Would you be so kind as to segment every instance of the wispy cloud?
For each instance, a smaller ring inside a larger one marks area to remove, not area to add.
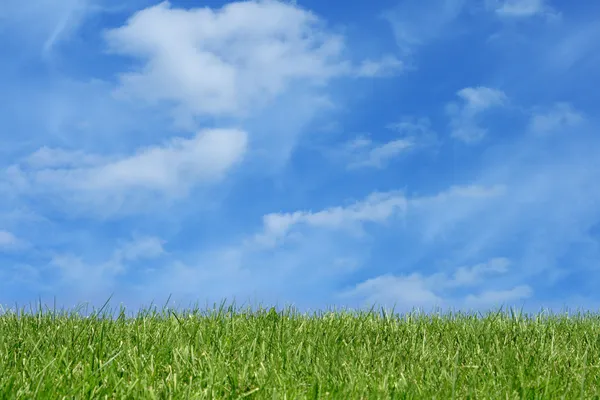
[[[445,198],[447,207],[460,199],[467,202],[471,198],[488,201],[485,188],[456,188],[451,192],[420,198],[407,198],[399,192],[373,193],[362,200],[345,206],[331,207],[316,211],[300,211],[268,214],[263,217],[263,226],[257,233],[247,235],[239,241],[189,254],[173,254],[166,265],[148,271],[135,288],[137,300],[142,301],[166,292],[171,293],[178,299],[187,298],[200,291],[210,299],[227,297],[247,300],[248,296],[254,296],[263,301],[274,299],[306,303],[310,300],[297,298],[291,295],[310,287],[315,291],[313,300],[338,301],[344,297],[335,297],[336,280],[361,270],[369,256],[368,242],[374,226],[399,227],[407,217],[413,220],[423,218],[427,211],[436,209],[440,200]],[[150,240],[130,246],[122,245],[113,254],[112,258],[100,263],[87,263],[71,255],[54,258],[52,265],[65,269],[62,280],[69,282],[82,276],[86,268],[90,268],[97,281],[106,282],[102,290],[107,291],[116,276],[125,272],[129,258],[125,254],[164,254],[159,240]],[[435,274],[423,281],[424,288],[429,290],[432,285],[439,289],[452,290],[458,287],[476,287],[488,276],[505,274],[509,261],[499,258],[479,265],[458,268],[453,275]],[[344,298],[350,302],[355,296],[349,296]],[[445,299],[434,293],[433,298]],[[400,295],[399,299],[411,300]]]
[[[441,307],[445,300],[435,294],[419,274],[411,274],[413,275],[398,277],[390,275],[385,275],[372,278],[358,284],[353,288],[340,293],[342,299],[356,298],[360,299],[364,306],[369,307],[375,305],[379,307],[393,307],[400,312],[406,311],[406,308],[421,308]]]
[[[370,60],[364,60],[356,69],[357,76],[362,77],[383,77],[396,75],[404,70],[405,64],[394,56],[387,55],[376,61]]]
[[[478,294],[472,294],[468,296],[465,301],[465,305],[471,308],[478,308],[483,309],[492,307],[496,308],[502,306],[514,305],[510,302],[518,302],[532,297],[534,293],[531,287],[527,285],[520,285],[510,289],[500,290],[492,290],[484,291]]]
[[[414,146],[414,142],[410,139],[398,139],[383,143],[374,143],[371,139],[364,137],[358,137],[344,144],[340,150],[340,156],[348,161],[347,166],[349,169],[370,168],[385,168],[390,161],[409,150]]]
[[[458,97],[461,99],[461,103],[450,103],[447,107],[447,113],[450,118],[451,135],[456,139],[469,144],[476,143],[483,139],[487,133],[487,129],[480,125],[480,115],[491,108],[505,105],[508,100],[507,96],[502,91],[491,88],[479,86],[480,87],[467,87],[457,92]]]
[[[405,197],[399,191],[389,193],[373,193],[363,200],[346,207],[333,207],[316,212],[304,211],[298,211],[291,213],[271,213],[263,217],[263,231],[255,236],[251,243],[267,246],[274,246],[286,239],[294,226],[305,224],[309,226],[331,229],[349,228],[354,230],[364,223],[369,222],[383,223],[394,216],[402,215],[406,210],[408,203]]]
[[[57,148],[51,148],[44,146],[22,160],[23,165],[36,170],[48,168],[74,168],[98,165],[104,163],[104,158],[97,155],[88,154],[84,151],[80,150],[70,151]]]
[[[16,236],[10,232],[4,230],[0,230],[0,251],[6,251],[13,250],[21,245],[20,239],[19,241]]]
[[[62,41],[68,40],[71,36],[75,34],[87,17],[95,10],[92,0],[69,0],[59,1],[31,0],[25,7],[21,2],[14,0],[7,0],[3,2],[0,23],[17,37],[23,39],[22,44],[27,44],[21,49],[28,52],[27,48],[45,57],[50,56],[53,49]]]
[[[392,161],[402,156],[414,153],[418,150],[422,150],[439,144],[436,133],[432,131],[429,119],[423,118],[418,119],[406,117],[397,122],[386,125],[387,129],[393,131],[394,139],[387,141],[375,141],[366,135],[360,135],[332,149],[328,149],[327,153],[334,159],[344,163],[349,170],[370,168],[381,169],[388,167]]]
[[[400,191],[373,193],[363,200],[344,207],[332,207],[317,212],[303,211],[298,211],[291,213],[271,213],[263,217],[263,231],[255,236],[253,240],[258,243],[273,246],[285,240],[295,226],[304,225],[329,229],[347,229],[351,232],[356,232],[364,223],[385,223],[394,218],[404,219],[408,213],[415,216],[418,224],[412,227],[426,237],[431,237],[441,230],[478,211],[478,204],[485,203],[490,199],[494,200],[505,193],[501,186],[492,187],[474,186],[457,186],[432,196],[413,197],[408,198]]]
[[[87,0],[73,0],[64,2],[67,6],[61,13],[59,18],[56,22],[56,24],[43,44],[43,54],[48,55],[57,44],[62,40],[68,37],[69,34],[76,30],[90,10],[88,5],[89,1]]]
[[[357,284],[353,288],[344,290],[338,294],[341,299],[358,299],[363,306],[370,307],[374,305],[393,308],[400,312],[407,311],[415,307],[422,308],[430,308],[439,307],[447,309],[451,307],[477,309],[484,309],[503,305],[503,303],[522,300],[532,296],[533,291],[527,284],[508,289],[487,289],[484,279],[507,273],[510,262],[504,258],[496,258],[471,267],[459,267],[451,276],[444,273],[436,273],[426,276],[419,273],[398,276],[387,274],[365,280]]]
[[[484,263],[478,264],[470,267],[466,266],[459,267],[454,273],[451,279],[446,284],[451,287],[455,287],[473,285],[481,283],[482,279],[491,274],[502,274],[507,273],[510,265],[510,260],[503,258],[494,258]]]
[[[549,19],[555,19],[560,18],[560,14],[547,4],[546,0],[487,0],[488,7],[492,8],[498,16],[505,18],[524,18],[539,15],[543,16]]]
[[[404,0],[382,14],[381,5],[364,4],[340,18],[334,6],[324,1],[320,15],[295,2],[247,1],[209,7],[145,0],[97,0],[33,1],[0,0],[0,144],[0,263],[0,301],[12,303],[58,294],[63,302],[104,301],[111,292],[135,305],[172,294],[177,300],[219,300],[252,296],[271,303],[289,302],[317,307],[374,301],[390,304],[487,308],[503,302],[560,303],[562,299],[596,304],[600,190],[597,94],[593,89],[599,72],[597,6],[593,1],[574,5],[537,1]],[[560,14],[560,24],[544,23]]]
[[[523,135],[504,145],[502,149],[489,158],[478,174],[477,181],[481,184],[485,182],[506,182],[508,191],[502,202],[494,203],[483,214],[471,214],[479,221],[471,220],[471,229],[465,228],[461,234],[465,244],[461,251],[463,257],[468,257],[505,246],[511,247],[527,267],[519,271],[524,276],[533,276],[545,272],[545,283],[550,286],[566,275],[582,273],[573,271],[561,258],[570,249],[580,246],[590,254],[580,261],[582,265],[591,265],[594,254],[598,254],[598,247],[589,237],[589,230],[600,217],[600,213],[595,205],[600,199],[600,192],[593,183],[600,178],[599,170],[589,167],[595,160],[600,144],[595,135],[596,128],[588,123],[582,123],[576,127],[560,124],[550,140],[541,140],[535,135]],[[516,245],[510,238],[527,238],[526,244]],[[545,131],[547,125],[542,123]]]
[[[554,132],[561,132],[566,133],[565,131],[571,129],[584,122],[585,118],[582,113],[578,111],[571,105],[567,103],[558,103],[545,110],[535,110],[530,121],[529,130],[536,135],[543,135],[550,134]]]
[[[43,148],[26,158],[21,165],[13,165],[4,171],[5,180],[10,183],[11,190],[25,194],[43,193],[64,198],[69,202],[88,204],[88,208],[100,207],[104,210],[114,207],[115,202],[121,206],[127,199],[159,195],[169,198],[181,197],[197,184],[214,182],[223,178],[244,156],[247,143],[247,135],[244,131],[233,129],[214,129],[201,131],[194,138],[175,138],[161,145],[139,149],[135,155],[120,157],[106,157],[78,152],[73,153],[59,149]]]
[[[69,295],[85,294],[93,298],[100,296],[108,296],[111,290],[115,289],[119,277],[127,273],[130,267],[140,260],[145,262],[162,257],[165,253],[163,247],[164,241],[155,237],[139,237],[121,244],[113,251],[112,255],[103,261],[95,262],[70,253],[60,253],[53,255],[45,269],[47,271],[57,271],[58,273],[55,277],[57,287],[77,287],[76,293],[70,293]],[[30,282],[30,284],[40,284],[40,282]]]
[[[151,259],[159,257],[165,254],[165,250],[163,246],[166,242],[156,237],[140,237],[125,243],[114,252],[113,259],[115,262],[134,261],[146,259]]]
[[[444,34],[446,28],[456,20],[463,10],[466,4],[466,0],[436,0],[428,2],[427,4],[417,0],[407,0],[401,2],[395,7],[385,12],[383,16],[391,25],[398,45],[404,52],[411,53],[414,48],[428,43]]]

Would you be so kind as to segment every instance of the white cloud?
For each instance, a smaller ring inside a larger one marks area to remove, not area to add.
[[[28,285],[32,282],[39,281],[41,277],[39,269],[27,264],[18,263],[20,264],[11,264],[0,270],[0,282],[6,286],[4,287],[13,287],[17,286]]]
[[[357,75],[363,77],[383,77],[396,75],[404,69],[404,63],[393,56],[388,55],[377,61],[365,60],[358,66],[356,73]]]
[[[356,259],[351,257],[338,257],[333,260],[332,266],[332,271],[336,274],[342,274],[354,272],[361,267],[360,261]]]
[[[528,285],[521,285],[509,290],[484,290],[477,294],[449,295],[448,290],[464,289],[472,286],[485,287],[489,285],[487,278],[491,275],[507,274],[510,261],[504,258],[495,258],[483,263],[469,267],[460,267],[451,275],[444,273],[436,273],[426,276],[419,273],[396,276],[389,274],[382,275],[359,283],[353,288],[339,293],[339,298],[350,298],[359,299],[368,306],[377,305],[387,307],[395,306],[398,311],[419,307],[444,307],[453,306],[477,308],[486,308],[507,301],[517,301],[531,296],[532,290]]]
[[[479,86],[481,87],[468,87],[460,90],[457,95],[463,99],[465,103],[464,108],[473,113],[482,111],[490,107],[504,104],[507,98],[503,92],[498,90]]]
[[[549,134],[550,133],[560,131],[565,131],[574,127],[582,123],[585,119],[582,113],[576,110],[568,103],[558,103],[544,111],[536,111],[531,118],[529,128],[532,133],[539,135]]]
[[[433,196],[412,199],[413,205],[420,208],[430,210],[435,207],[443,205],[445,207],[449,206],[449,202],[454,201],[458,201],[462,202],[469,198],[474,199],[494,198],[505,194],[506,188],[502,185],[489,186],[473,185],[464,185],[460,186],[452,186],[448,189]]]
[[[61,305],[73,306],[84,302],[89,302],[94,305],[102,305],[110,295],[116,295],[111,299],[134,300],[138,302],[137,306],[142,306],[143,302],[155,300],[146,296],[137,299],[134,293],[136,281],[143,280],[145,273],[153,269],[149,267],[166,261],[166,253],[163,247],[164,241],[154,236],[141,236],[119,243],[112,252],[98,252],[101,257],[95,257],[91,254],[77,255],[70,251],[64,253],[53,251],[48,254],[50,257],[46,264],[29,265],[21,263],[9,266],[4,271],[0,268],[0,291],[9,293],[16,288],[13,295],[17,296],[20,288],[35,291],[52,302],[57,294]],[[164,284],[174,271],[169,271],[166,275],[157,280],[155,290],[150,295],[164,295]],[[171,290],[177,291],[177,287],[170,287]],[[180,285],[186,283],[179,281]]]
[[[245,152],[247,141],[246,133],[239,130],[231,130],[215,129],[203,131],[191,139],[172,138],[169,143],[164,146],[151,147],[140,151],[135,155],[86,171],[85,175],[89,180],[83,187],[90,190],[118,190],[129,187],[138,187],[162,190],[178,190],[196,182],[219,180],[230,168],[240,161]]]
[[[438,144],[437,135],[431,129],[429,120],[425,118],[418,119],[406,117],[399,122],[387,125],[386,128],[393,131],[399,137],[386,142],[380,142],[374,141],[367,137],[360,135],[346,142],[338,148],[332,150],[327,148],[326,152],[334,159],[345,163],[348,169],[373,168],[384,168],[393,160],[404,154],[413,153],[418,149],[423,149]]]
[[[109,258],[99,262],[90,262],[81,257],[70,254],[57,254],[52,257],[49,263],[49,268],[60,271],[57,277],[62,284],[70,286],[76,286],[76,290],[71,293],[76,292],[88,296],[97,297],[92,294],[104,294],[116,285],[118,276],[126,272],[132,263],[157,259],[164,255],[163,241],[158,238],[145,236],[137,238],[122,244],[114,250]]]
[[[378,62],[365,62],[358,69],[342,58],[345,49],[343,37],[327,31],[323,22],[316,15],[293,4],[267,0],[230,3],[219,9],[201,8],[185,9],[173,7],[167,1],[140,11],[129,19],[126,25],[107,32],[106,36],[111,52],[137,58],[142,62],[139,70],[122,74],[119,92],[123,95],[153,103],[165,101],[177,104],[177,114],[204,115],[247,116],[250,111],[268,103],[298,82],[305,86],[320,87],[335,76],[369,76],[386,75],[402,66],[399,61],[389,56]]]
[[[369,249],[349,248],[346,234],[367,224],[385,224],[401,218],[417,216],[411,222],[419,222],[429,211],[453,213],[456,204],[466,204],[466,209],[497,194],[497,189],[471,186],[454,188],[438,195],[408,199],[399,192],[375,193],[363,200],[341,207],[332,207],[317,211],[300,211],[289,213],[272,213],[264,216],[262,230],[238,244],[202,252],[191,260],[172,260],[165,267],[145,274],[147,282],[135,288],[138,297],[144,299],[169,291],[178,297],[187,296],[195,297],[199,289],[209,298],[256,295],[262,300],[296,300],[294,292],[311,286],[314,298],[329,301],[332,291],[338,290],[331,278],[354,272],[363,264]],[[347,292],[342,298],[384,302],[389,305],[397,301],[408,307],[458,304],[456,298],[447,296],[445,291],[476,286],[491,282],[488,278],[507,272],[508,260],[498,258],[470,267],[460,267],[452,274],[438,273],[427,276],[416,274],[409,276],[375,278]],[[120,246],[106,262],[91,264],[69,255],[54,258],[53,265],[61,269],[64,282],[76,282],[85,278],[99,283],[93,287],[81,284],[85,293],[94,293],[95,298],[111,291],[116,277],[125,272],[129,261],[164,255],[161,241],[155,238],[142,238],[133,243]],[[416,223],[412,232],[420,232],[426,225]],[[300,238],[290,247],[279,246]]]
[[[0,190],[4,195],[22,199],[41,196],[49,200],[43,206],[73,215],[83,215],[106,218],[119,215],[144,213],[170,202],[180,200],[194,189],[206,190],[225,178],[245,156],[248,141],[246,132],[236,129],[211,129],[201,131],[191,138],[173,138],[158,145],[142,148],[132,154],[107,156],[59,149],[43,148],[23,160],[0,171]]]
[[[11,166],[5,173],[15,189],[23,191],[50,192],[60,195],[83,195],[87,200],[91,197],[102,198],[113,195],[124,195],[142,190],[159,192],[167,196],[179,196],[198,183],[214,182],[220,179],[235,165],[240,161],[246,150],[247,136],[244,131],[233,129],[214,129],[201,131],[191,139],[175,138],[161,146],[155,146],[141,149],[131,156],[115,159],[108,159],[93,155],[86,155],[79,152],[72,153],[54,149],[42,149],[25,159],[23,165]]]
[[[44,146],[27,157],[23,161],[24,164],[33,169],[54,168],[61,167],[74,167],[91,166],[100,164],[103,162],[103,158],[96,155],[88,154],[81,150],[71,151],[60,149],[51,148]]]
[[[592,79],[597,79],[600,61],[597,56],[600,52],[600,26],[594,18],[585,19],[577,22],[560,31],[560,35],[547,37],[543,46],[539,45],[530,51],[540,51],[534,56],[538,63],[531,66],[544,72],[549,71],[552,75],[544,79],[554,79],[556,85],[569,85],[571,81],[560,79],[567,73],[576,73],[583,82]]]
[[[523,300],[529,298],[533,295],[533,291],[529,285],[520,285],[511,289],[503,290],[492,290],[484,291],[478,294],[470,295],[465,299],[465,305],[469,307],[498,307],[504,305],[509,305],[507,303]]]
[[[66,39],[75,32],[92,10],[91,1],[87,0],[65,0],[61,1],[33,0],[24,3],[17,0],[3,0],[0,15],[0,28],[7,27],[11,33],[15,33],[25,40],[21,43],[34,45],[36,50],[48,54],[60,41]]]
[[[10,232],[4,230],[0,230],[0,251],[7,250],[11,250],[19,246],[20,245],[20,241]]]
[[[411,148],[413,144],[412,141],[405,139],[398,139],[373,147],[368,151],[367,158],[363,161],[359,161],[354,165],[359,167],[362,166],[371,166],[379,168],[383,167],[392,159],[396,157],[407,149]]]
[[[79,257],[67,254],[68,255],[59,255],[53,256],[49,263],[50,268],[58,270],[60,279],[65,282],[71,285],[76,283],[80,289],[82,287],[78,285],[85,285],[89,287],[98,287],[105,284],[109,275],[113,275],[116,271],[115,266],[111,263],[107,263],[103,265],[96,266],[88,264]]]
[[[560,16],[553,8],[547,5],[545,0],[500,0],[490,1],[488,0],[488,7],[492,8],[498,16],[505,18],[520,18],[531,17],[537,15],[542,15],[548,18],[559,18]]]
[[[368,168],[384,168],[391,161],[409,150],[414,146],[414,142],[409,138],[398,139],[383,143],[375,143],[368,138],[358,137],[346,143],[340,150],[339,154],[343,159],[347,160],[347,166],[349,169]]]
[[[166,253],[163,247],[164,241],[156,237],[142,237],[125,244],[115,252],[114,259],[124,261],[134,261],[144,259],[151,259],[156,258]]]
[[[364,200],[345,207],[333,207],[316,212],[302,211],[297,211],[293,213],[276,213],[268,214],[263,217],[263,232],[254,236],[250,244],[257,244],[263,246],[274,246],[284,240],[294,226],[304,224],[308,226],[332,229],[351,228],[366,222],[382,223],[395,215],[401,215],[406,211],[407,201],[401,193],[395,192],[388,193],[373,193]]]
[[[296,211],[292,213],[273,213],[263,216],[263,231],[255,236],[250,243],[259,244],[265,246],[274,246],[284,241],[294,227],[303,225],[315,228],[344,229],[355,232],[362,224],[370,222],[382,224],[395,217],[403,218],[409,213],[417,215],[419,223],[415,228],[422,231],[426,238],[432,238],[442,231],[471,215],[480,211],[486,201],[497,198],[505,193],[505,189],[501,186],[486,187],[474,186],[457,186],[433,196],[407,198],[403,193],[396,191],[381,193],[372,193],[365,199],[344,207],[332,207],[317,212],[305,211]]]
[[[526,267],[514,272],[524,280],[536,278],[550,290],[566,276],[573,274],[587,274],[587,268],[593,268],[593,260],[598,257],[599,248],[589,237],[590,227],[600,219],[600,209],[596,206],[600,200],[600,169],[591,167],[597,163],[600,146],[595,121],[591,118],[576,126],[560,125],[553,133],[552,140],[540,140],[532,134],[520,134],[502,144],[501,151],[491,152],[476,174],[478,183],[502,182],[506,184],[506,195],[476,212],[469,212],[464,224],[456,229],[456,236],[450,238],[456,251],[455,262],[459,264],[504,246],[513,249],[515,261]],[[576,256],[579,267],[564,262],[567,254]],[[553,120],[544,118],[541,126],[548,127],[547,121]],[[536,113],[543,115],[548,111],[542,109]],[[440,219],[432,216],[432,224]]]
[[[435,135],[431,128],[431,121],[427,118],[417,118],[406,116],[401,118],[399,122],[391,123],[386,126],[386,128],[411,137],[418,137],[420,138],[424,136]]]
[[[510,264],[509,260],[505,258],[494,258],[485,263],[478,264],[471,267],[459,267],[454,273],[453,277],[448,283],[449,286],[461,286],[472,285],[480,283],[482,278],[490,274],[502,274],[507,272]]]
[[[426,3],[418,0],[406,0],[401,2],[394,8],[384,13],[384,18],[390,22],[397,42],[400,48],[405,52],[409,52],[416,46],[427,44],[441,35],[442,31],[458,18],[464,7],[466,2],[465,0],[433,0]]]
[[[238,243],[205,252],[193,261],[186,261],[162,272],[177,293],[184,291],[176,282],[185,282],[185,291],[191,293],[200,288],[213,294],[241,296],[254,291],[261,299],[272,298],[277,292],[278,300],[300,300],[300,291],[310,288],[312,301],[330,301],[332,294],[340,289],[335,282],[340,276],[354,273],[357,269],[370,264],[369,225],[388,226],[397,230],[409,228],[406,232],[418,240],[418,235],[426,232],[429,227],[426,219],[429,211],[439,215],[459,213],[454,222],[471,216],[463,210],[478,209],[479,203],[486,203],[503,193],[502,188],[468,186],[452,188],[437,195],[408,199],[401,192],[374,193],[359,201],[342,206],[325,208],[317,211],[298,211],[286,213],[272,213],[264,215],[262,229],[245,237]],[[367,287],[388,285],[380,291],[387,293],[388,300],[400,291],[404,300],[419,299],[421,305],[425,306],[435,299],[445,299],[443,291],[480,285],[496,275],[504,274],[509,264],[507,259],[497,258],[475,266],[458,268],[453,275],[435,274],[425,277],[402,277],[379,279],[364,286],[354,295],[347,295],[345,299],[352,299],[361,295],[368,297]],[[410,286],[417,281],[417,287],[409,290],[394,288],[392,282]]]
[[[417,216],[416,225],[425,242],[435,241],[440,238],[444,239],[454,231],[461,228],[461,225],[477,223],[479,216],[489,213],[490,208],[506,199],[508,190],[505,186],[501,185],[486,186],[482,185],[468,185],[466,186],[453,186],[437,195],[412,199],[411,204],[413,213]]]
[[[51,52],[54,47],[62,40],[66,38],[76,30],[90,11],[86,0],[71,0],[61,2],[68,6],[61,14],[55,25],[46,39],[43,46],[43,52],[47,54]]]
[[[450,103],[447,107],[447,113],[450,118],[451,135],[456,139],[468,143],[476,143],[486,136],[487,130],[479,125],[479,120],[480,114],[491,108],[505,105],[508,100],[504,92],[499,90],[481,86],[479,87],[467,87],[457,92],[463,103]]]
[[[353,289],[340,293],[340,298],[359,298],[369,306],[376,305],[393,307],[395,305],[401,309],[417,307],[432,307],[441,306],[444,300],[433,292],[419,274],[410,274],[412,275],[399,277],[390,275],[385,275],[369,279],[356,285]]]

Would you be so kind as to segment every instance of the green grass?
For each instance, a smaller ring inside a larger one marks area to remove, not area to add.
[[[209,399],[301,399],[480,398],[549,398],[600,398],[600,316],[595,314],[529,316],[510,312],[491,313],[486,315],[462,314],[387,314],[383,312],[328,312],[317,315],[299,314],[291,308],[278,312],[273,309],[243,310],[223,306],[204,311],[179,312],[150,310],[129,317],[123,312],[113,317],[97,312],[86,318],[74,312],[13,312],[0,314],[0,399],[88,398]]]

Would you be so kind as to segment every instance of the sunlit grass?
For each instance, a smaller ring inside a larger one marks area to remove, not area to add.
[[[187,312],[151,309],[127,318],[123,308],[115,318],[104,308],[85,318],[76,312],[4,312],[0,317],[0,398],[117,398],[190,398],[367,399],[410,398],[600,398],[600,315],[594,314],[528,316],[510,311],[480,315],[460,313],[434,314],[336,311],[310,315],[297,313],[291,308],[278,312],[274,309],[244,310],[223,304],[204,311],[196,309]]]

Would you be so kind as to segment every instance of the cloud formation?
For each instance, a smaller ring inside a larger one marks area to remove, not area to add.
[[[394,56],[391,55],[387,55],[376,61],[372,60],[363,60],[360,65],[356,69],[356,75],[360,77],[384,77],[393,76],[401,72],[404,68],[404,63]]]
[[[156,237],[138,237],[122,243],[115,249],[110,257],[102,261],[94,262],[70,253],[59,253],[52,256],[44,270],[57,271],[57,279],[54,283],[58,287],[76,287],[76,293],[69,294],[86,294],[93,297],[100,296],[109,296],[111,288],[114,289],[118,284],[119,278],[131,272],[130,268],[140,261],[147,262],[160,258],[166,253],[163,247],[164,241]]]
[[[405,155],[437,146],[439,142],[436,133],[431,129],[430,122],[427,118],[417,118],[404,117],[398,122],[389,124],[385,127],[393,133],[394,139],[386,141],[375,141],[368,136],[360,135],[343,143],[337,148],[329,149],[325,151],[331,158],[346,165],[348,170],[367,169],[385,169],[395,160]]]
[[[462,100],[459,104],[458,102],[450,103],[447,107],[447,113],[450,118],[450,126],[452,130],[451,136],[456,139],[468,144],[476,143],[482,140],[487,134],[487,129],[481,126],[479,121],[482,113],[491,108],[505,105],[508,100],[506,95],[501,90],[480,86],[478,87],[467,87],[457,92],[457,96]]]
[[[485,263],[469,267],[464,266],[456,269],[452,275],[437,273],[427,276],[417,273],[398,276],[387,274],[372,278],[358,284],[353,288],[340,292],[340,298],[354,298],[359,299],[363,307],[368,308],[373,305],[396,309],[401,312],[409,311],[413,308],[421,308],[425,311],[430,311],[434,308],[441,307],[446,309],[450,307],[473,309],[478,310],[505,305],[504,303],[514,302],[531,297],[534,293],[528,285],[521,285],[505,290],[491,289],[483,290],[473,289],[482,285],[484,279],[508,273],[510,261],[504,258],[494,258]],[[461,289],[475,290],[479,293],[460,293],[457,296],[456,291]]]
[[[553,8],[546,4],[546,0],[487,0],[488,7],[492,8],[499,17],[506,18],[523,18],[541,15],[550,19],[553,18],[559,18],[560,16]]]
[[[545,110],[538,110],[534,112],[531,118],[529,128],[530,131],[537,135],[546,135],[555,132],[565,131],[571,129],[584,122],[585,118],[582,113],[576,110],[572,105],[562,102],[564,103],[558,103]]]
[[[396,6],[391,9],[384,12],[383,17],[391,24],[398,46],[406,53],[411,53],[414,48],[427,44],[439,37],[458,17],[463,10],[466,4],[466,0],[435,0],[430,2],[427,7],[423,7],[423,3],[417,0],[409,0],[401,2]]]
[[[135,154],[123,157],[103,156],[83,153],[79,151],[71,152],[59,149],[42,148],[24,159],[22,163],[8,167],[4,172],[4,178],[13,192],[27,194],[49,194],[91,209],[101,206],[110,209],[117,203],[121,205],[129,199],[159,195],[168,198],[175,198],[183,196],[196,185],[213,183],[222,179],[244,156],[247,145],[247,133],[236,129],[211,129],[198,132],[193,138],[173,138],[163,144],[139,149]]]
[[[292,213],[273,213],[263,216],[263,231],[254,237],[255,242],[265,245],[273,246],[285,240],[290,234],[293,228],[301,225],[334,230],[344,229],[354,233],[359,232],[364,223],[385,223],[394,218],[404,219],[408,214],[415,215],[417,225],[411,227],[427,238],[432,238],[440,231],[479,211],[479,207],[490,199],[498,198],[504,194],[504,189],[500,186],[491,187],[475,186],[458,186],[432,196],[427,196],[407,198],[401,191],[383,192],[374,192],[361,201],[357,201],[347,206],[332,207],[315,212],[307,211],[296,211]]]
[[[19,245],[19,240],[10,232],[4,230],[0,230],[0,251],[5,251],[13,249]]]
[[[197,115],[247,116],[259,106],[267,104],[292,86],[299,84],[319,87],[335,77],[349,75],[372,77],[392,74],[401,69],[402,63],[390,54],[379,61],[366,60],[358,67],[353,67],[345,58],[345,45],[343,36],[328,32],[323,21],[313,13],[292,4],[276,1],[249,1],[228,4],[217,10],[207,8],[185,9],[173,7],[168,1],[138,12],[130,18],[125,26],[108,31],[106,37],[111,52],[138,59],[142,65],[138,71],[121,74],[119,94],[151,103],[174,102],[182,113]]]
[[[505,302],[531,305],[597,304],[600,197],[598,94],[592,88],[600,75],[598,5],[592,2],[571,5],[532,0],[471,2],[466,0],[400,1],[383,11],[381,3],[319,4],[319,14],[293,2],[268,0],[235,2],[213,7],[193,6],[181,0],[159,3],[146,0],[67,0],[63,2],[6,0],[0,8],[0,200],[0,293],[0,302],[15,304],[58,294],[64,305],[88,300],[102,303],[111,294],[133,306],[169,297],[193,301],[254,298],[267,303],[290,303],[317,308],[379,302],[404,308],[435,306],[484,309]]]
[[[409,139],[398,139],[383,143],[374,143],[371,139],[360,136],[342,145],[340,157],[348,160],[347,166],[349,169],[370,168],[385,168],[389,162],[401,154],[405,153],[413,147],[414,143]]]

